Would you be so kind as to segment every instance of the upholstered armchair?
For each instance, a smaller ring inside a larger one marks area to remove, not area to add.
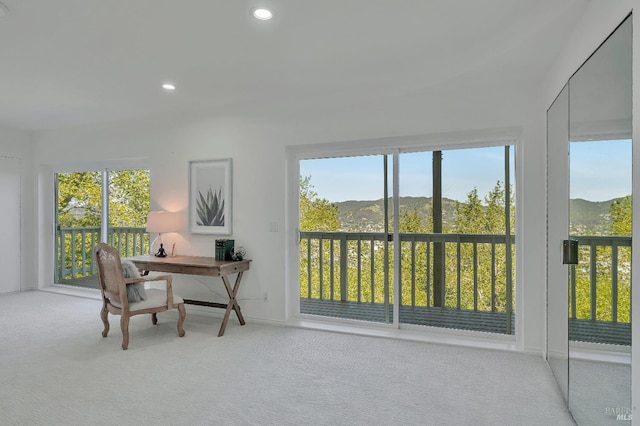
[[[183,299],[172,292],[172,275],[164,275],[152,277],[125,277],[121,260],[118,251],[105,243],[98,243],[94,250],[103,302],[101,313],[101,318],[104,324],[103,337],[107,337],[109,330],[108,314],[121,315],[120,323],[123,337],[122,344],[122,349],[127,350],[129,341],[129,320],[132,316],[142,314],[151,314],[153,325],[157,324],[157,313],[176,308],[179,313],[177,328],[179,337],[186,335],[183,326],[186,315]],[[166,290],[156,289],[144,289],[144,282],[166,281]],[[129,291],[128,297],[127,286],[139,285],[143,293]]]

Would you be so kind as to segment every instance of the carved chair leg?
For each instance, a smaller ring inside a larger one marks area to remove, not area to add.
[[[125,350],[128,348],[129,338],[129,333],[128,329],[129,323],[129,317],[125,315],[122,315],[120,321],[123,338],[122,343],[122,349]]]
[[[157,324],[157,313],[153,313],[151,314],[152,320],[152,324],[155,325]]]
[[[179,317],[177,328],[179,337],[183,337],[185,334],[185,329],[184,331],[183,326],[186,316],[186,310],[183,303],[182,303],[178,305]]]
[[[103,306],[100,315],[104,325],[104,328],[102,334],[103,337],[107,337],[110,327],[108,320],[108,311],[106,307],[107,306]]]

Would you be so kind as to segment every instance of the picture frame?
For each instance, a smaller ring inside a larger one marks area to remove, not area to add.
[[[232,231],[232,158],[189,161],[190,174],[189,183],[189,228],[191,233],[200,234],[230,235]]]

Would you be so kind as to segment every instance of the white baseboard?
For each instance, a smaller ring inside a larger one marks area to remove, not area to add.
[[[513,336],[505,336],[486,333],[467,333],[455,330],[424,330],[424,326],[419,329],[389,327],[384,325],[360,323],[348,324],[336,321],[299,318],[293,318],[286,322],[287,326],[342,333],[378,337],[391,338],[439,344],[470,347],[495,350],[522,352]],[[538,349],[534,354],[540,354]]]

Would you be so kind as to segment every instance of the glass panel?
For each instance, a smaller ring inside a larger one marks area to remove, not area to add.
[[[514,160],[512,147],[499,146],[478,148],[401,154],[399,169],[400,199],[401,281],[400,323],[404,323],[507,334],[514,333],[514,242],[511,234],[515,217],[512,164]],[[507,228],[506,213],[510,217]],[[509,207],[505,208],[506,197]]]
[[[632,108],[631,19],[627,19],[585,63],[569,81],[570,151],[570,230],[572,238],[579,241],[579,264],[571,268],[569,298],[569,407],[578,424],[617,424],[621,420],[630,420],[630,355],[631,333],[630,319],[631,221],[631,126]],[[587,355],[594,350],[612,352],[616,357],[602,357],[609,362],[595,362]]]
[[[110,244],[119,249],[120,254],[124,257],[149,253],[149,235],[146,231],[146,220],[150,207],[150,185],[149,170],[119,170],[108,172],[109,180],[109,223],[108,235]],[[167,247],[167,252],[171,253],[173,248]]]
[[[390,206],[385,195],[390,193],[391,178],[385,184],[385,176],[392,176],[391,163],[385,155],[300,160],[300,313],[387,323],[393,322],[392,302],[392,261],[391,244],[387,237]]]
[[[55,283],[94,288],[99,288],[97,280],[95,264],[93,258],[92,248],[100,241],[100,235],[102,204],[101,193],[102,173],[95,172],[86,172],[60,173],[56,175],[56,221],[56,266]]]

